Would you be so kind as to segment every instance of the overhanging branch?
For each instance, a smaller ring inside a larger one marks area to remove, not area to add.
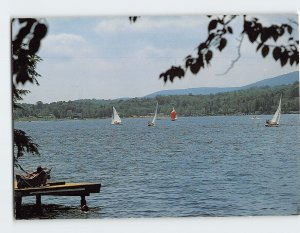
[[[240,59],[241,55],[241,46],[244,38],[244,34],[242,32],[241,37],[241,39],[238,39],[239,43],[238,47],[237,48],[238,53],[237,57],[233,60],[232,60],[230,65],[225,72],[221,73],[222,74],[217,74],[218,76],[222,76],[227,74],[234,66],[236,62]]]

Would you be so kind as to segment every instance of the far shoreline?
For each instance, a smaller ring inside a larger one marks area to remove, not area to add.
[[[31,122],[50,121],[64,121],[89,120],[107,120],[111,119],[110,117],[96,118],[47,118],[35,117],[31,118],[27,117],[25,118],[13,119],[14,122]],[[185,116],[181,116],[178,118],[182,117],[186,118],[191,117],[205,117],[224,116],[264,116],[273,115],[271,114],[225,114],[227,115],[221,114],[216,114],[212,115],[197,115]],[[136,116],[120,117],[123,119],[141,119],[152,118],[153,116],[154,115],[151,115],[147,116]],[[156,119],[168,119],[171,118],[167,115],[161,115]],[[283,115],[298,114],[299,116],[300,112],[288,112],[286,113],[282,113]]]

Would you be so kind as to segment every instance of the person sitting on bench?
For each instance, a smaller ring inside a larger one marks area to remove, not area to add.
[[[47,183],[47,179],[50,178],[45,169],[40,166],[38,166],[35,172],[28,173],[25,175],[16,175],[17,182],[17,186],[18,188],[35,187],[36,187],[48,184]]]

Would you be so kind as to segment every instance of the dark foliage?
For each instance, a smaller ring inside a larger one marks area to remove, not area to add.
[[[47,32],[47,26],[43,23],[36,19],[30,18],[22,18],[18,19],[13,19],[12,23],[20,23],[20,28],[15,36],[12,41],[11,55],[12,63],[12,93],[13,107],[14,111],[21,107],[16,103],[20,100],[22,100],[22,96],[26,95],[30,91],[19,89],[18,90],[17,85],[22,84],[29,82],[34,84],[39,85],[39,84],[36,78],[40,76],[36,71],[36,67],[37,63],[41,61],[40,57],[36,55],[40,46],[42,39],[46,36]],[[14,146],[16,149],[16,156],[14,152],[14,164],[16,167],[20,167],[18,160],[19,157],[23,156],[24,152],[35,154],[39,154],[38,149],[38,145],[31,140],[33,139],[22,130],[14,129]]]
[[[29,136],[25,134],[27,133],[21,130],[15,129],[14,130],[14,141],[16,145],[17,149],[17,158],[23,156],[24,152],[28,152],[34,154],[39,154],[38,147],[38,145],[31,140],[33,139]]]
[[[18,33],[12,42],[12,70],[13,78],[16,84],[20,83],[24,84],[29,81],[38,85],[37,79],[35,78],[41,76],[35,71],[37,62],[41,60],[36,54],[40,46],[42,40],[45,36],[47,32],[47,26],[35,19],[29,18],[22,19],[14,19],[11,23],[19,22],[21,26]]]
[[[172,80],[176,77],[180,78],[184,76],[184,70],[179,66],[180,67],[176,67],[172,66],[171,68],[164,73],[160,74],[160,78],[163,78],[165,82],[169,79],[172,83],[174,81]]]
[[[38,144],[34,143],[31,137],[27,135],[26,134],[24,131],[16,129],[14,129],[14,146],[16,147],[16,151],[14,153],[14,166],[19,168],[22,170],[23,170],[22,166],[19,163],[19,158],[23,156],[25,152],[33,154],[39,155],[38,146]]]
[[[17,103],[17,101],[19,101],[23,99],[22,96],[26,95],[27,94],[31,92],[27,90],[17,89],[14,84],[13,86],[12,89],[13,87],[12,93],[13,91],[13,109],[21,108]]]
[[[140,16],[130,16],[129,19],[130,23],[135,23],[136,22],[139,17],[140,19]]]
[[[270,50],[273,50],[273,57],[275,61],[280,60],[281,66],[285,66],[289,62],[290,65],[299,65],[299,53],[298,48],[299,44],[299,40],[295,40],[293,37],[289,37],[287,45],[273,45],[280,37],[287,34],[291,35],[293,31],[293,27],[291,25],[287,24],[276,25],[272,25],[268,27],[264,26],[259,22],[257,18],[253,18],[252,20],[247,20],[245,15],[244,18],[244,29],[243,33],[247,34],[249,41],[254,44],[254,43],[258,44],[257,51],[261,50],[262,56],[265,57],[268,55]]]
[[[246,35],[250,42],[255,46],[257,51],[261,50],[261,53],[264,58],[271,54],[272,54],[275,61],[279,60],[282,67],[288,64],[291,65],[299,65],[299,53],[298,49],[299,45],[299,40],[290,36],[285,45],[280,45],[277,43],[278,39],[286,35],[291,35],[294,29],[290,24],[286,24],[266,26],[259,22],[258,18],[249,19],[246,15],[242,16],[232,15],[222,15],[224,16],[217,17],[207,16],[211,19],[208,25],[208,35],[206,40],[197,46],[197,56],[188,55],[185,59],[185,71],[181,68],[180,72],[174,72],[174,66],[162,73],[159,77],[164,78],[164,82],[170,81],[173,82],[175,77],[181,78],[185,76],[186,72],[189,70],[194,74],[198,74],[200,70],[208,67],[213,57],[214,50],[221,52],[228,44],[229,40],[227,37],[234,33],[231,26],[230,26],[237,17],[243,17],[243,30],[240,35]],[[171,75],[165,75],[167,74],[173,74]]]

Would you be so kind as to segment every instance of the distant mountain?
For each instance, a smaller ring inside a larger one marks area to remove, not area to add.
[[[203,95],[214,94],[222,92],[229,92],[237,90],[239,90],[242,88],[236,87],[221,88],[215,87],[199,87],[201,88],[196,88],[180,89],[170,90],[166,90],[155,92],[144,97],[149,98],[153,98],[157,96],[179,95],[190,95],[188,94],[197,95]]]
[[[201,95],[214,94],[218,93],[235,91],[239,90],[243,90],[255,87],[271,86],[270,87],[282,85],[286,85],[291,84],[297,81],[299,81],[299,72],[297,71],[275,77],[256,82],[245,86],[239,87],[226,87],[222,88],[216,87],[207,87],[193,88],[183,89],[167,90],[155,92],[144,97],[147,98],[153,98],[157,96],[179,95],[190,95],[188,94],[197,95]]]
[[[282,75],[260,81],[259,81],[255,83],[244,86],[242,89],[247,89],[253,87],[271,86],[270,87],[276,86],[292,84],[297,81],[299,81],[299,73],[297,70],[296,72],[292,72],[287,74]]]

